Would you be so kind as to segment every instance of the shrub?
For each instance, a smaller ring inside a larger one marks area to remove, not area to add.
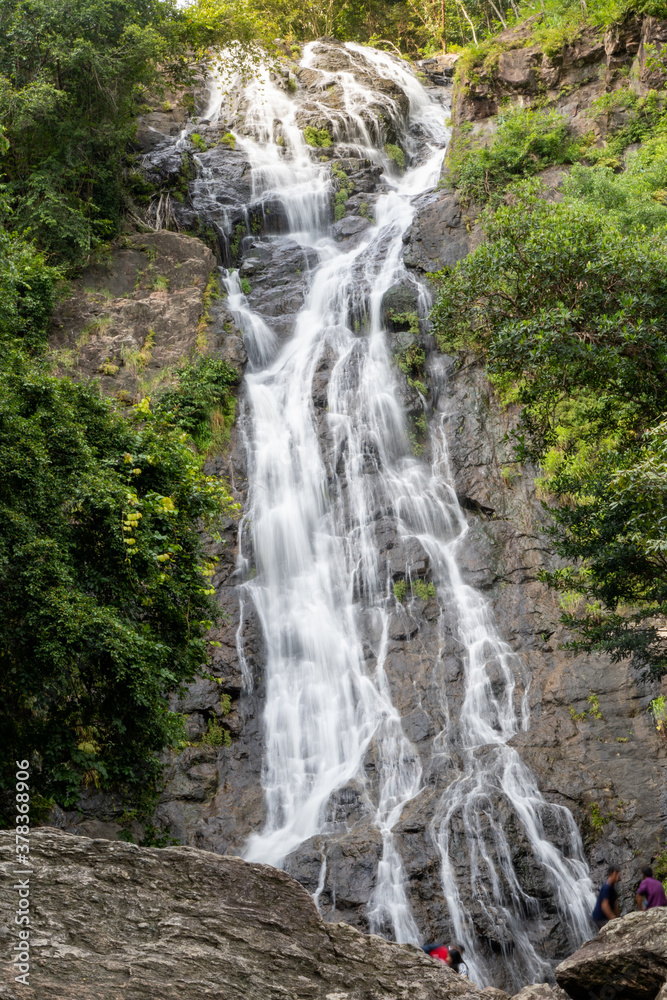
[[[400,172],[404,172],[406,165],[406,159],[405,154],[401,147],[395,144],[386,144],[384,148],[387,155],[392,163],[396,165]]]
[[[58,270],[47,265],[45,256],[36,251],[30,243],[0,227],[0,340],[5,341],[19,337],[26,347],[35,351],[42,349],[46,344],[48,328],[53,307],[55,287],[59,276]]]
[[[208,146],[204,140],[201,135],[195,132],[190,134],[189,138],[191,142],[199,152],[207,152]]]
[[[306,126],[303,131],[305,141],[309,146],[323,148],[330,147],[332,143],[331,135],[327,128],[317,128],[310,126]]]
[[[207,356],[184,366],[176,373],[177,387],[165,391],[155,404],[155,411],[186,431],[193,439],[201,452],[206,453],[211,445],[216,429],[215,425],[221,418],[228,431],[233,422],[235,405],[233,390],[238,383],[239,375],[235,369],[222,360]],[[216,435],[220,437],[220,427]]]
[[[498,128],[488,146],[476,146],[469,132],[462,132],[456,144],[451,148],[448,159],[451,177],[464,199],[482,204],[490,200],[494,201],[511,181],[537,173],[548,165],[574,162],[581,155],[582,143],[569,138],[566,120],[557,112],[511,106],[497,116]]]
[[[231,746],[231,734],[219,723],[215,719],[211,718],[208,723],[207,731],[202,737],[202,743],[211,746]]]

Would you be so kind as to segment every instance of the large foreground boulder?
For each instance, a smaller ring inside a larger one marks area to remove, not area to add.
[[[557,983],[575,1000],[654,1000],[661,991],[667,996],[667,908],[663,907],[630,914],[607,924],[597,936],[587,942],[556,968]]]
[[[0,990],[2,1000],[265,1000],[471,1000],[481,1000],[480,992],[471,984],[411,945],[397,945],[342,924],[325,924],[306,890],[280,870],[188,847],[157,849],[69,835],[49,828],[31,834],[29,987],[16,982],[10,956],[19,938],[15,918],[19,895],[16,888],[15,838],[7,832],[0,834],[2,971]]]

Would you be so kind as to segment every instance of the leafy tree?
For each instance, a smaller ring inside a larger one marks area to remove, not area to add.
[[[37,753],[36,791],[73,804],[82,784],[139,790],[157,771],[156,752],[182,738],[180,719],[167,709],[166,694],[188,679],[207,658],[206,630],[218,613],[208,581],[215,567],[202,553],[199,523],[214,529],[219,517],[236,509],[221,479],[204,476],[185,432],[153,415],[147,401],[135,407],[129,420],[99,394],[97,386],[54,377],[22,351],[9,350],[0,375],[0,571],[0,687],[4,709],[0,721],[5,761]]]
[[[142,90],[155,82],[158,63],[175,54],[176,39],[167,29],[178,16],[172,0],[0,0],[0,114],[10,144],[0,164],[15,213],[10,219],[13,229],[29,228],[41,249],[69,267],[85,262],[96,244],[116,233],[122,213],[121,160],[128,141],[132,138]]]
[[[630,655],[657,676],[667,672],[667,636],[663,627],[667,611],[667,424],[663,421],[619,454],[608,454],[598,467],[580,474],[564,469],[551,484],[555,493],[566,500],[554,513],[557,526],[552,531],[560,555],[576,560],[575,564],[550,574],[544,574],[544,578],[562,590],[581,597],[574,609],[563,614],[564,623],[578,630],[581,638],[569,644],[570,648],[596,649],[610,653],[615,660]]]
[[[54,303],[54,287],[59,277],[58,271],[47,265],[44,255],[37,252],[33,245],[18,235],[10,233],[0,225],[0,341],[5,339],[22,338],[25,346],[32,349],[40,348],[46,341],[47,329]],[[8,142],[0,129],[0,155],[8,150]],[[6,197],[0,193],[0,212],[8,212]]]
[[[667,613],[667,582],[660,539],[666,516],[662,488],[665,426],[655,427],[656,417],[667,412],[667,237],[662,226],[650,234],[637,214],[628,209],[623,235],[608,214],[592,201],[545,202],[537,181],[527,181],[507,191],[505,204],[483,216],[488,240],[442,278],[433,316],[442,350],[471,349],[485,360],[490,377],[506,399],[520,403],[522,432],[517,434],[518,455],[540,460],[546,473],[544,484],[559,503],[552,511],[556,549],[579,564],[549,578],[552,583],[581,595],[586,607],[565,615],[566,622],[580,630],[582,648],[607,650],[619,658],[631,652],[659,673],[666,665],[655,617]]]
[[[212,423],[219,414],[226,426],[234,422],[235,400],[231,390],[238,382],[239,376],[237,370],[220,359],[208,356],[198,359],[195,363],[184,366],[177,374],[178,386],[168,390],[161,395],[157,404],[157,412],[184,429],[193,439],[201,452],[206,452],[212,442],[213,434]]]

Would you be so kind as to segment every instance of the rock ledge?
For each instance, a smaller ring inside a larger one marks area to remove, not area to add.
[[[46,828],[31,834],[31,952],[30,987],[15,983],[11,963],[4,959],[0,987],[1,1000],[195,1000],[406,1000],[482,1000],[476,987],[412,946],[392,944],[379,937],[365,935],[346,924],[324,924],[308,892],[282,871],[188,847],[152,849],[121,842],[93,840]],[[0,906],[3,956],[10,955],[15,942],[14,837],[0,833],[0,866],[4,875]]]

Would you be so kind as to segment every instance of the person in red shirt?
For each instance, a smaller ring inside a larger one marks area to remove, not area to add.
[[[440,944],[431,944],[423,946],[423,950],[431,957],[444,962],[455,971],[459,972],[459,966],[463,965],[463,960],[461,952],[464,950],[461,946],[457,947],[450,947]]]
[[[641,872],[644,877],[637,889],[636,894],[637,905],[640,910],[644,910],[659,907],[663,907],[667,906],[667,897],[663,886],[661,882],[653,877],[653,870],[649,865],[641,868]]]

